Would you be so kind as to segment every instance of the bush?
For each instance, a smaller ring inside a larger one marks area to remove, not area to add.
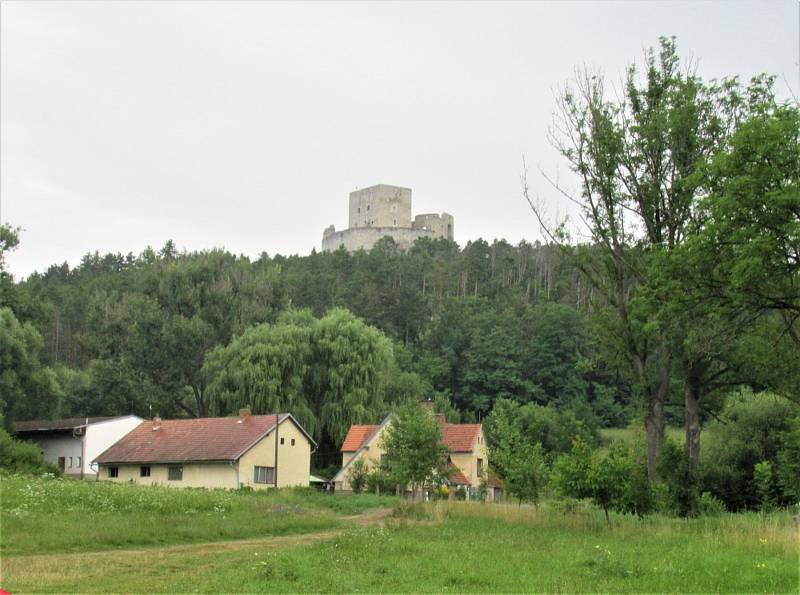
[[[348,481],[353,492],[357,494],[364,490],[367,484],[369,476],[369,472],[367,468],[366,462],[362,457],[352,463],[347,474]]]
[[[697,511],[700,515],[707,516],[716,516],[726,512],[725,503],[708,492],[703,492],[697,500]]]
[[[11,473],[35,474],[46,473],[56,473],[56,468],[44,461],[38,445],[31,443],[15,440],[2,426],[2,420],[0,417],[0,468]]]
[[[770,499],[772,505],[787,506],[798,501],[800,491],[800,406],[780,397],[767,393],[754,394],[748,390],[729,396],[718,421],[709,424],[701,454],[699,477],[699,490],[710,492],[724,502],[728,510],[759,509]],[[771,480],[767,481],[766,467],[762,465],[757,480],[756,465],[769,462]]]
[[[664,497],[662,504],[668,513],[686,517],[696,515],[698,511],[698,492],[696,480],[689,471],[688,462],[683,449],[671,439],[664,439],[658,464],[658,470],[664,485]]]
[[[654,503],[653,494],[647,481],[646,468],[640,456],[636,456],[639,448],[615,442],[607,451],[593,450],[581,439],[576,439],[571,452],[559,458],[554,465],[555,485],[561,495],[574,498],[588,498],[603,509],[608,522],[610,510],[642,516],[652,511]]]

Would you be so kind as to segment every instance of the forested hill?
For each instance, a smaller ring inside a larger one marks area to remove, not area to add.
[[[462,248],[450,241],[421,239],[409,252],[399,252],[388,237],[369,252],[313,253],[306,257],[262,256],[254,261],[219,250],[179,254],[171,241],[157,252],[147,247],[140,255],[88,254],[77,267],[56,266],[5,289],[6,299],[22,324],[28,322],[41,337],[40,363],[51,371],[52,387],[40,377],[40,394],[31,393],[6,412],[11,418],[130,413],[171,416],[225,414],[237,406],[294,408],[319,437],[339,439],[350,422],[375,422],[393,402],[413,398],[437,398],[444,409],[451,402],[450,416],[471,419],[487,415],[496,399],[504,397],[573,409],[606,425],[626,424],[630,414],[628,382],[609,357],[603,357],[592,331],[589,294],[558,248],[539,244],[473,241]],[[271,344],[285,355],[247,353],[219,368],[212,367],[224,355],[230,359],[260,324],[260,344]],[[258,376],[263,385],[243,387],[241,377]],[[326,332],[332,353],[320,347]],[[291,344],[306,341],[290,358]],[[247,364],[256,361],[264,365],[248,371]]]

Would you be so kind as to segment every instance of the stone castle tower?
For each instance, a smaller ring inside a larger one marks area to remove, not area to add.
[[[412,219],[412,206],[411,189],[381,184],[351,192],[349,198],[349,228],[337,232],[332,224],[323,231],[322,251],[333,251],[342,246],[350,252],[362,249],[369,250],[380,239],[386,236],[392,237],[401,249],[408,249],[419,237],[442,238],[453,239],[453,217],[449,214],[420,214]]]

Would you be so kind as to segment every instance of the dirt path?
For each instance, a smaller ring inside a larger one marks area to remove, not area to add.
[[[202,556],[208,557],[217,554],[255,550],[266,550],[306,545],[334,538],[341,535],[352,526],[368,526],[382,523],[391,513],[391,508],[371,510],[365,513],[343,518],[351,523],[339,529],[301,534],[155,547],[94,551],[77,553],[4,556],[1,566],[0,583],[8,586],[25,585],[27,590],[38,590],[34,586],[46,586],[55,587],[59,584],[73,584],[74,580],[91,580],[91,576],[98,570],[111,566],[118,569],[151,568],[164,567],[179,558]]]

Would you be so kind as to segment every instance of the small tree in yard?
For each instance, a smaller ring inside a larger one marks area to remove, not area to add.
[[[384,458],[392,475],[400,485],[411,486],[413,498],[421,487],[427,485],[439,484],[447,471],[447,449],[441,442],[441,431],[434,417],[418,404],[414,403],[399,408],[392,423],[389,427],[382,443],[385,453]]]
[[[366,463],[366,461],[362,458],[353,462],[347,474],[347,478],[353,492],[355,493],[359,493],[366,487],[369,475]]]
[[[490,453],[494,466],[504,479],[506,491],[512,496],[517,498],[520,504],[524,501],[532,502],[537,507],[542,492],[547,482],[548,476],[543,447],[538,443],[534,444],[524,438],[518,420],[503,412],[496,412],[493,419],[492,444]]]
[[[651,494],[644,479],[646,472],[645,466],[637,464],[626,445],[616,442],[605,452],[596,451],[592,452],[586,443],[578,439],[574,443],[572,451],[556,461],[554,472],[558,489],[564,495],[577,498],[588,498],[603,509],[607,523],[610,524],[609,511],[630,512],[642,515],[650,511],[652,504]]]

